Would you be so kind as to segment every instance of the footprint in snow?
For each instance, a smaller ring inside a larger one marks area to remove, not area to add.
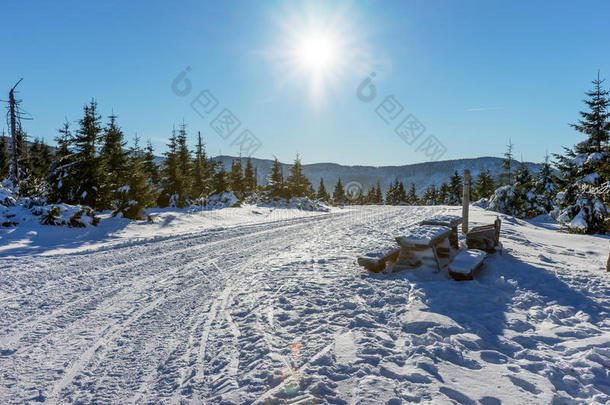
[[[506,376],[509,378],[514,385],[519,387],[533,394],[537,394],[541,392],[535,385],[523,379],[510,375]]]
[[[474,405],[475,403],[476,402],[464,394],[456,390],[446,387],[442,387],[438,390],[442,393],[451,399],[461,404],[468,405]]]

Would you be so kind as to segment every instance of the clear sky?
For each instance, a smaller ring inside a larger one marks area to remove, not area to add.
[[[24,108],[35,118],[24,125],[30,136],[41,136],[51,143],[65,117],[74,122],[81,116],[83,104],[94,96],[104,117],[115,111],[126,135],[150,138],[160,155],[174,124],[186,122],[190,141],[194,144],[196,131],[201,131],[210,154],[238,154],[241,131],[248,129],[262,143],[253,156],[291,161],[298,151],[304,163],[327,162],[356,165],[400,165],[430,160],[417,146],[433,134],[446,150],[441,159],[501,155],[510,136],[515,145],[516,157],[540,162],[547,152],[556,152],[583,139],[567,125],[577,119],[584,95],[599,68],[610,79],[610,1],[362,1],[358,2],[202,1],[60,1],[4,1],[1,6],[3,38],[0,42],[0,99],[5,99],[16,79],[25,78],[19,88]],[[425,133],[408,145],[393,130],[410,113],[425,127]],[[211,126],[212,120],[227,107],[241,123],[234,133],[218,135]],[[376,98],[366,103],[357,97],[357,87],[373,72]],[[219,104],[203,118],[190,105],[194,99],[199,112],[216,104],[199,95],[206,88]],[[180,81],[173,91],[172,81],[189,66],[190,93]],[[386,104],[375,110],[388,95],[402,106]]]

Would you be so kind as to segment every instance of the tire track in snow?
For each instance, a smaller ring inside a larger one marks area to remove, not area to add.
[[[133,284],[134,280],[129,279],[117,286],[113,284],[106,287],[100,287],[95,289],[102,290],[91,295],[87,295],[58,308],[56,308],[50,313],[40,316],[33,315],[23,323],[12,323],[12,329],[17,329],[17,331],[10,335],[3,335],[6,331],[0,332],[0,343],[4,349],[11,349],[25,335],[32,332],[35,327],[41,324],[45,324],[63,314],[79,304],[94,300],[99,296],[104,300],[111,298],[129,284]],[[112,265],[103,272],[98,274],[98,280],[104,275],[108,274],[119,268],[140,266],[144,264],[148,264],[159,261],[166,257],[177,256],[182,253],[210,249],[220,244],[228,244],[233,243],[238,239],[271,233],[275,233],[279,229],[274,228],[272,229],[265,229],[248,234],[243,234],[212,242],[203,245],[191,246],[175,250],[170,250],[165,253],[154,255],[128,263],[124,263]],[[145,283],[154,283],[163,276],[158,274],[150,277]],[[294,227],[302,226],[303,224],[291,224],[283,226],[279,230]],[[196,261],[199,257],[195,257],[192,261],[181,266],[183,268]],[[311,219],[320,220],[320,217],[305,217],[305,219]],[[107,289],[111,290],[108,295],[104,295]]]

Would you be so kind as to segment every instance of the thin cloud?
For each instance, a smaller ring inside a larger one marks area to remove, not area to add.
[[[478,107],[474,108],[469,108],[465,110],[469,112],[484,111],[488,111],[499,110],[502,108],[498,107]]]

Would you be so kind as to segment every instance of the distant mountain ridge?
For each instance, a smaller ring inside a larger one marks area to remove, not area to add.
[[[422,194],[427,187],[432,184],[438,186],[444,182],[447,182],[456,169],[461,175],[464,169],[469,169],[474,180],[484,169],[489,169],[496,180],[500,174],[504,172],[501,166],[503,159],[495,157],[479,157],[481,158],[460,159],[421,163],[399,166],[346,166],[333,163],[325,163],[303,164],[303,172],[310,180],[316,189],[321,178],[323,178],[327,191],[331,192],[339,177],[344,185],[350,182],[361,184],[365,191],[379,181],[384,192],[395,179],[402,181],[408,187],[410,183],[414,183],[418,194]],[[273,160],[252,158],[252,163],[257,169],[257,176],[259,184],[265,184],[267,178],[270,173]],[[230,170],[232,161],[240,158],[223,155],[213,158],[222,162],[226,169]],[[541,163],[524,162],[532,174],[538,173]],[[292,163],[282,163],[285,178]],[[241,158],[243,164],[247,158]],[[515,161],[515,168],[520,163]]]

